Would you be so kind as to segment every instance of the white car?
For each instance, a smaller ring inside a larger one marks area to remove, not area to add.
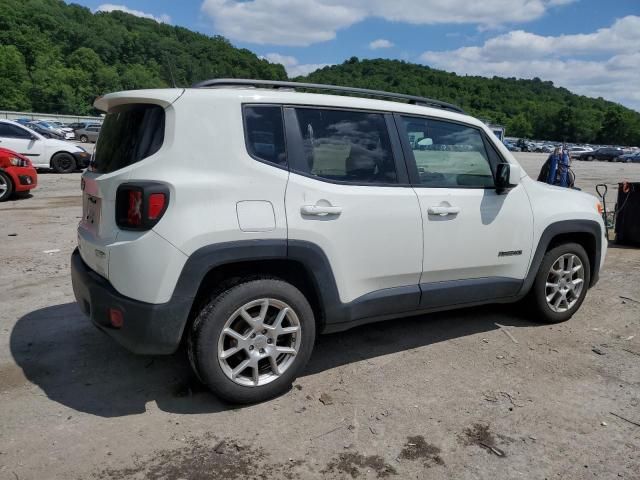
[[[51,138],[46,138],[38,133],[16,122],[5,120],[0,120],[0,147],[7,148],[28,157],[35,168],[51,168],[59,173],[69,173],[88,166],[91,156],[86,150],[70,142]]]
[[[108,94],[95,101],[96,108],[107,112],[90,169],[83,174],[83,216],[78,228],[78,247],[71,258],[72,282],[77,303],[95,325],[130,350],[142,354],[171,354],[185,340],[194,372],[221,398],[241,403],[261,401],[286,391],[310,358],[317,333],[342,331],[356,325],[442,310],[492,303],[527,302],[523,310],[542,322],[566,321],[580,308],[588,289],[596,283],[608,247],[598,199],[583,192],[543,184],[531,179],[485,124],[449,104],[419,97],[334,86],[252,80],[211,80],[187,89],[140,90]],[[346,93],[352,96],[303,93],[297,89]]]
[[[62,134],[66,140],[75,139],[75,133],[73,129],[65,126],[62,122],[57,121],[45,120],[41,121],[49,124],[55,128],[61,131]]]
[[[571,147],[568,149],[569,155],[572,158],[576,158],[580,156],[581,154],[593,151],[593,149],[588,147],[581,147],[573,146],[575,147]]]
[[[54,132],[59,135],[61,139],[67,140],[71,140],[75,139],[75,134],[72,129],[62,128],[54,122],[40,120],[33,122],[43,128],[47,129]]]

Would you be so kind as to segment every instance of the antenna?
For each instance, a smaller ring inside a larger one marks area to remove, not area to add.
[[[172,67],[172,64],[166,52],[163,52],[163,54],[169,70],[172,82],[174,88],[177,88],[177,86],[174,75]]]

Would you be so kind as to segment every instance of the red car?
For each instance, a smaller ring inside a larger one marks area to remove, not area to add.
[[[28,158],[11,150],[0,148],[0,202],[7,200],[15,193],[26,192],[37,186],[37,173],[35,169]]]

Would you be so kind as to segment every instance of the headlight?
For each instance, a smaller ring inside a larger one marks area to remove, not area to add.
[[[11,165],[14,166],[23,167],[27,167],[28,165],[28,163],[24,160],[17,157],[10,157],[9,160]]]

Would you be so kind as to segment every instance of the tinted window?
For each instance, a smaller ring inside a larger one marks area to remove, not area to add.
[[[10,124],[4,123],[0,123],[0,137],[17,138],[30,138],[30,134],[25,130],[19,127]]]
[[[488,155],[486,151],[481,133],[477,129],[454,123],[436,120],[408,117],[403,117],[403,122],[408,140],[411,147],[418,172],[420,183],[425,186],[436,187],[471,187],[482,188],[494,186],[494,180]]]
[[[119,169],[137,162],[157,152],[161,147],[164,141],[165,119],[165,113],[163,108],[157,105],[145,104],[129,104],[117,107],[109,111],[104,121],[91,165],[93,170],[102,173],[112,172]]]
[[[303,172],[323,178],[354,183],[374,183],[385,184],[398,182],[388,134],[383,114],[360,112],[297,108],[296,112],[304,148]]]
[[[245,106],[244,111],[245,131],[247,148],[249,153],[254,157],[274,164],[286,166],[287,162],[286,156],[284,130],[283,126],[282,109],[280,106]]]

